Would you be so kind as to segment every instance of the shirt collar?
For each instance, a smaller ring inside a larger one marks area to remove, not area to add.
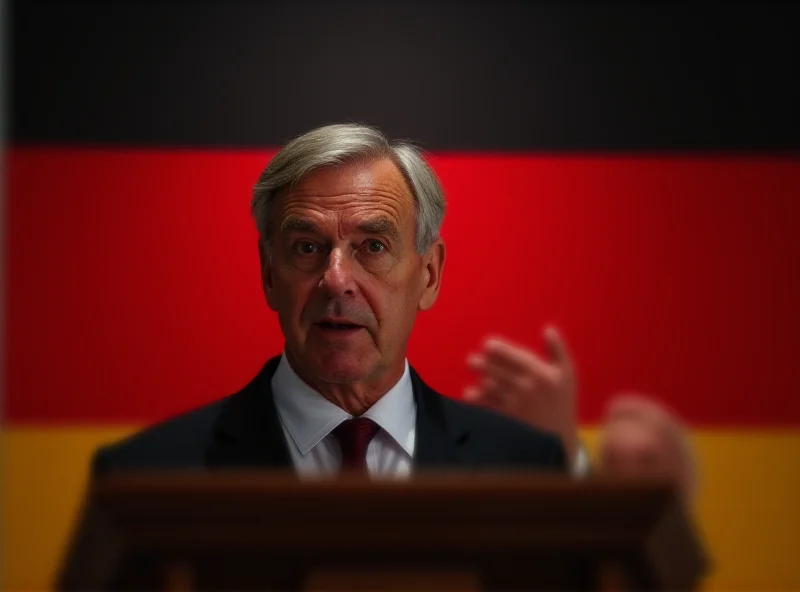
[[[345,420],[352,418],[350,414],[326,399],[301,380],[292,368],[284,353],[272,378],[272,388],[278,412],[290,436],[300,452],[304,456],[329,434],[336,427]],[[403,374],[397,383],[363,414],[370,418],[394,439],[409,455],[413,455],[413,438],[408,437],[413,433],[416,416],[416,407],[413,395],[413,388],[407,359]]]

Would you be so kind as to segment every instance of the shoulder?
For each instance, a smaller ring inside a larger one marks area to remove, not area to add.
[[[443,405],[452,424],[464,428],[469,435],[466,444],[471,453],[477,455],[493,465],[527,466],[527,465],[550,468],[557,470],[566,469],[565,452],[560,438],[555,434],[541,430],[492,411],[439,395],[443,400]]]
[[[150,469],[199,467],[203,465],[205,453],[212,440],[215,423],[228,397],[171,418],[144,429],[118,442],[104,446],[97,450],[92,461],[92,474],[100,474],[123,469]]]
[[[219,441],[222,422],[226,418],[241,422],[253,421],[261,412],[268,398],[270,379],[279,362],[280,357],[272,357],[262,368],[255,377],[236,393],[161,422],[134,434],[116,443],[101,447],[95,454],[92,461],[92,474],[96,475],[121,470],[180,469],[202,468],[206,466],[206,457],[213,444]]]
[[[555,434],[540,430],[501,414],[442,395],[426,385],[419,375],[412,368],[412,380],[418,404],[418,413],[425,413],[431,421],[444,427],[457,444],[461,461],[465,466],[490,470],[509,469],[542,469],[563,472],[567,467],[564,449],[560,438]]]

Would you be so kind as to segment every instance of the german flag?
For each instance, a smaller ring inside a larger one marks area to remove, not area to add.
[[[559,325],[579,366],[581,424],[590,443],[608,397],[625,389],[654,394],[667,402],[692,425],[701,474],[697,516],[715,564],[708,590],[800,590],[800,380],[796,371],[800,325],[800,154],[797,34],[791,4],[565,3],[440,1],[41,2],[13,2],[8,16],[10,105],[5,163],[5,351],[2,501],[3,590],[49,588],[85,485],[89,455],[98,444],[239,389],[282,344],[279,327],[262,300],[255,231],[248,209],[251,188],[274,151],[289,139],[318,125],[350,120],[374,124],[393,137],[412,139],[428,152],[446,190],[449,210],[443,228],[449,251],[441,299],[418,320],[408,357],[428,383],[457,398],[471,379],[465,359],[491,333],[539,348],[544,324]]]

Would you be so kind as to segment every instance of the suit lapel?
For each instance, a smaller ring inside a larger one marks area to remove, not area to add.
[[[426,385],[412,367],[411,372],[414,395],[417,407],[416,428],[416,439],[414,459],[415,468],[423,470],[452,467],[461,464],[460,447],[466,440],[469,434],[467,430],[455,424],[452,417],[447,413],[446,401],[444,397]]]
[[[293,467],[272,393],[271,380],[281,358],[275,357],[268,361],[262,370],[245,388],[228,398],[215,424],[212,442],[206,454],[207,466],[217,468],[264,468],[287,469]]]
[[[281,358],[275,357],[268,361],[262,370],[245,388],[227,399],[215,424],[212,442],[206,454],[207,466],[215,468],[263,468],[288,469],[293,466],[272,393],[271,380]],[[447,413],[446,399],[426,385],[412,367],[411,376],[414,396],[417,408],[414,465],[417,469],[424,470],[457,466],[461,464],[460,447],[467,439],[469,432],[455,423],[452,415]]]

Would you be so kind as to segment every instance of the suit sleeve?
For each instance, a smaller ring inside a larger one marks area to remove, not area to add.
[[[568,465],[565,450],[560,438],[553,436],[551,440],[550,467],[551,466],[563,472],[568,472]]]
[[[95,451],[90,464],[90,478],[92,479],[109,474],[111,470],[110,452],[107,446],[104,446]]]

